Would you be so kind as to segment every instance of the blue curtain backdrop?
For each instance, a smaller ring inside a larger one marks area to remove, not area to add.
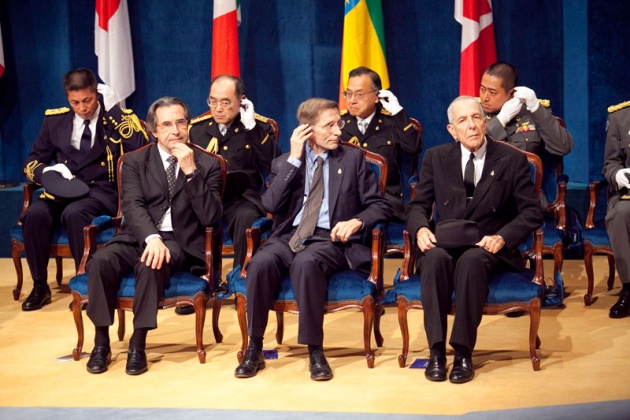
[[[554,113],[566,119],[564,103],[571,97],[583,99],[576,112],[586,128],[572,134],[586,152],[572,156],[565,170],[573,181],[586,182],[600,175],[607,106],[630,99],[628,43],[630,36],[630,3],[623,0],[594,1],[494,0],[494,19],[498,57],[515,65],[519,71],[520,83],[534,89],[540,97],[550,99]],[[5,0],[0,3],[0,20],[4,42],[6,70],[0,82],[0,178],[24,180],[22,166],[40,127],[46,109],[68,105],[61,85],[61,77],[69,68],[88,67],[96,71],[97,65],[93,44],[94,1],[78,0]],[[242,74],[248,97],[254,102],[257,113],[275,118],[280,125],[282,150],[288,150],[289,137],[296,124],[295,112],[299,102],[313,96],[337,99],[343,22],[343,0],[242,0],[242,24],[239,30]],[[461,28],[453,18],[453,0],[384,0],[383,5],[387,59],[393,91],[410,114],[423,122],[425,148],[452,140],[445,130],[447,105],[458,93],[460,36]],[[144,119],[149,104],[162,95],[173,95],[185,99],[195,116],[206,111],[205,101],[209,86],[212,20],[212,0],[151,1],[147,0],[129,0],[134,56],[136,91],[126,102]],[[587,33],[584,49],[588,91],[567,93],[564,78],[568,70],[563,54],[568,40],[563,39],[563,25],[575,25],[572,33]],[[578,22],[563,19],[563,7],[581,7],[588,18]]]

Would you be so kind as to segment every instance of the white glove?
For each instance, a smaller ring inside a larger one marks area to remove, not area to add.
[[[630,189],[630,168],[629,168],[618,170],[615,176],[616,181],[619,189],[624,187]]]
[[[519,86],[515,88],[514,98],[516,97],[524,100],[528,111],[535,112],[538,108],[540,104],[536,96],[535,92],[531,89],[523,86]]]
[[[509,121],[510,121],[518,114],[522,107],[523,103],[520,98],[514,97],[504,103],[500,111],[497,115],[497,118],[504,128]]]
[[[103,96],[103,100],[106,112],[110,110],[113,106],[117,104],[120,100],[115,92],[108,86],[104,84],[97,84],[97,92]]]
[[[43,169],[42,173],[44,173],[48,171],[52,171],[59,172],[65,179],[70,180],[74,177],[68,167],[64,164],[63,163],[59,163],[54,165],[47,167]]]
[[[398,113],[403,109],[400,105],[398,100],[394,94],[390,91],[384,89],[379,91],[379,96],[380,102],[384,109],[391,113],[392,115],[396,115]]]
[[[241,120],[246,130],[250,130],[254,128],[256,124],[254,114],[254,105],[249,99],[245,98],[241,100],[241,105],[240,110]]]

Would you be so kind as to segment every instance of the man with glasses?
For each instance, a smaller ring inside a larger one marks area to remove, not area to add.
[[[258,218],[264,215],[260,197],[264,182],[264,178],[269,172],[271,161],[281,153],[272,128],[267,119],[254,113],[254,104],[246,98],[244,83],[240,78],[230,75],[220,75],[212,81],[207,102],[212,112],[192,120],[190,130],[190,141],[213,153],[221,154],[227,161],[228,171],[224,200],[224,212],[223,221],[234,244],[234,266],[243,264],[246,252],[245,230]],[[182,308],[177,313],[193,313]]]
[[[47,283],[48,269],[53,231],[62,225],[66,228],[69,246],[77,269],[80,263],[84,250],[83,228],[91,223],[92,219],[100,215],[114,215],[117,210],[116,162],[122,153],[133,150],[145,144],[148,138],[135,114],[130,110],[123,110],[118,105],[119,98],[107,85],[97,84],[96,76],[91,70],[83,68],[69,71],[63,76],[63,87],[71,108],[66,107],[46,110],[43,124],[25,164],[24,173],[29,181],[46,187],[43,198],[32,203],[21,219],[24,245],[26,257],[34,284],[31,292],[21,306],[24,311],[38,310],[51,302],[51,291]],[[84,196],[77,184],[89,190]],[[99,93],[103,98],[103,103],[99,103]]]
[[[158,304],[173,271],[205,272],[205,227],[218,226],[221,216],[222,171],[218,160],[187,145],[190,113],[187,105],[178,98],[162,97],[150,106],[147,117],[147,129],[157,141],[125,158],[122,172],[122,209],[125,219],[119,232],[101,249],[97,251],[87,265],[89,298],[87,314],[95,326],[95,344],[87,365],[88,373],[101,373],[106,371],[111,360],[110,342],[108,329],[113,322],[118,290],[123,277],[130,272],[135,273],[136,281],[134,297],[134,331],[129,343],[126,373],[130,375],[140,375],[148,370],[145,350],[147,330],[156,329]]]
[[[289,273],[299,309],[298,343],[308,345],[310,378],[316,381],[330,380],[334,375],[323,353],[323,320],[328,278],[333,274],[344,269],[370,266],[370,248],[361,243],[360,235],[371,230],[376,223],[384,221],[391,215],[391,206],[380,192],[375,174],[369,169],[361,150],[339,144],[344,121],[340,119],[337,102],[312,97],[298,107],[297,117],[300,124],[292,133],[289,152],[273,160],[271,170],[271,183],[261,199],[265,210],[276,215],[270,238],[263,244],[248,264],[248,275],[246,284],[249,345],[235,372],[237,378],[252,377],[265,366],[263,354],[263,338],[271,305],[280,277]]]
[[[418,132],[410,121],[409,117],[396,98],[390,90],[382,90],[381,78],[377,73],[367,67],[359,67],[350,71],[345,96],[348,110],[342,110],[341,115],[345,125],[341,137],[342,141],[352,143],[384,157],[388,164],[386,196],[394,208],[393,219],[404,222],[404,212],[402,200],[400,158],[403,153],[407,153],[413,156],[419,154],[422,149],[422,141]]]

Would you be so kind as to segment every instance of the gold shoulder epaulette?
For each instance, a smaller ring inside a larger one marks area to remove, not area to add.
[[[192,125],[205,120],[212,118],[212,116],[209,112],[208,114],[202,115],[193,119],[190,121],[190,125]]]
[[[620,110],[629,106],[630,106],[630,101],[628,101],[615,105],[609,106],[608,108],[608,112],[611,113]]]
[[[268,118],[263,116],[256,113],[254,115],[255,119],[264,123],[266,123],[268,122]]]
[[[44,112],[46,116],[59,115],[67,113],[70,111],[70,108],[66,107],[60,107],[62,108],[52,109],[48,109]]]
[[[550,106],[550,101],[546,99],[538,99],[539,103],[546,108],[549,108]]]
[[[348,114],[348,110],[346,109],[340,111],[340,116],[346,116],[344,115]]]
[[[388,111],[383,108],[381,108],[380,112],[382,115],[391,116],[392,114]]]
[[[124,108],[126,109],[122,109],[123,113],[128,114],[133,114],[133,110],[132,109],[128,109]]]
[[[481,98],[480,97],[476,97],[477,101],[481,103]]]

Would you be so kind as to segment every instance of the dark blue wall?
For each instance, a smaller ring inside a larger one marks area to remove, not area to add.
[[[589,118],[586,131],[573,132],[576,141],[588,152],[570,156],[566,170],[573,180],[587,181],[596,174],[601,163],[607,106],[630,98],[628,49],[630,2],[622,0],[595,1],[494,0],[494,17],[499,59],[511,62],[519,69],[520,83],[534,89],[540,97],[550,99],[555,113],[564,118],[565,102],[571,98],[564,83],[567,67],[564,56],[563,25],[569,25],[574,33],[586,32],[587,39],[582,62],[587,63],[585,101],[574,111]],[[60,78],[69,68],[85,66],[96,70],[96,58],[93,51],[94,6],[85,7],[86,0],[5,0],[0,3],[0,19],[4,41],[6,72],[0,83],[0,178],[23,179],[22,166],[40,126],[45,109],[67,105]],[[295,125],[295,110],[300,102],[313,95],[337,99],[343,16],[343,0],[243,0],[240,39],[242,77],[258,113],[275,118],[280,124],[282,149],[287,150],[289,136]],[[425,145],[430,146],[451,140],[445,130],[447,105],[458,94],[460,27],[453,18],[453,0],[384,0],[383,4],[387,53],[392,89],[409,112],[423,123]],[[143,118],[151,101],[163,95],[176,95],[187,101],[195,115],[207,110],[205,103],[209,84],[212,18],[212,0],[183,0],[175,2],[142,0],[129,0],[136,74],[136,91],[126,102]],[[563,14],[563,7],[585,10],[586,19]]]

